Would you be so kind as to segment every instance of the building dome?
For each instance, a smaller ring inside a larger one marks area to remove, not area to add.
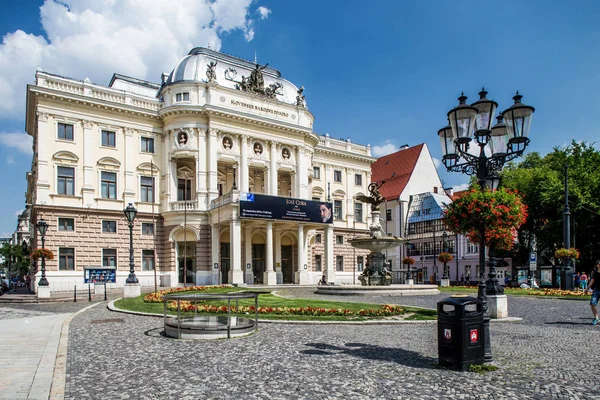
[[[163,85],[160,92],[169,86],[182,83],[207,83],[211,81],[219,85],[233,89],[242,90],[243,79],[248,79],[253,71],[257,69],[258,64],[209,49],[198,47],[191,50],[188,55],[181,59],[170,74],[163,76]],[[296,98],[298,94],[298,87],[290,82],[282,78],[280,72],[272,68],[260,66],[265,88],[274,87],[274,99],[290,104],[296,104]],[[212,70],[212,78],[209,70]]]

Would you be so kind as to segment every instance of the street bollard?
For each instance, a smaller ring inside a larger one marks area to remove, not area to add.
[[[106,284],[106,280],[104,283],[104,301],[107,301],[107,297]]]
[[[74,285],[74,302],[77,302],[76,297],[76,285]]]
[[[88,301],[92,302],[91,301],[91,284],[88,284]]]

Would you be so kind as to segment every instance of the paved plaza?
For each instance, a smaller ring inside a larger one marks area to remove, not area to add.
[[[342,325],[261,324],[259,332],[243,338],[211,341],[174,340],[161,335],[163,319],[111,312],[103,302],[72,315],[90,303],[70,303],[3,305],[0,311],[3,325],[19,323],[25,319],[72,316],[68,329],[68,350],[66,354],[64,398],[69,399],[444,399],[600,399],[600,385],[596,372],[600,366],[600,327],[592,326],[587,302],[509,296],[509,316],[524,318],[519,322],[491,322],[493,360],[498,370],[481,374],[442,369],[437,364],[436,324]],[[402,304],[433,308],[438,301],[448,295],[407,297],[375,296],[348,296],[337,298],[314,295],[314,288],[285,288],[278,291],[281,295],[299,297],[317,297],[336,300]],[[19,352],[24,357],[34,350],[24,341]],[[18,363],[20,355],[15,355],[9,362]]]

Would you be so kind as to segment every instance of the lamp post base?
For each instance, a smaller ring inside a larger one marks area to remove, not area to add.
[[[496,319],[507,318],[508,316],[507,295],[487,295],[487,301],[488,311],[490,318]]]
[[[139,283],[126,283],[124,286],[124,298],[133,298],[137,297],[141,295],[141,287]]]
[[[50,298],[51,291],[49,286],[38,286],[37,293],[37,298]]]
[[[441,287],[449,287],[450,285],[450,279],[444,278],[442,278],[440,284]]]

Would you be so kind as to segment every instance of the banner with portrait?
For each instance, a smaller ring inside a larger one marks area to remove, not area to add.
[[[242,192],[240,195],[240,217],[245,218],[275,220],[285,220],[303,222],[326,223],[333,223],[333,206],[331,202],[323,202],[301,199],[289,198]]]

